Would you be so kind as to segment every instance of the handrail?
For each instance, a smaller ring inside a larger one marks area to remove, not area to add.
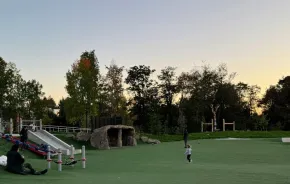
[[[42,128],[43,129],[49,132],[49,131],[60,132],[79,132],[83,131],[87,132],[91,131],[91,128],[84,128],[74,127],[64,126],[48,125],[43,125]]]

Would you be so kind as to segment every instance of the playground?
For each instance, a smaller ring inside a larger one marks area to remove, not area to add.
[[[100,183],[113,184],[117,183],[136,184],[159,183],[170,184],[176,183],[214,184],[255,184],[259,183],[268,184],[284,184],[290,182],[289,172],[290,168],[290,148],[289,144],[281,143],[281,139],[255,139],[251,140],[211,140],[189,141],[193,149],[193,162],[188,164],[185,160],[183,142],[162,143],[158,145],[141,144],[136,147],[127,147],[109,150],[86,150],[86,155],[87,161],[85,170],[79,162],[74,167],[68,166],[63,166],[62,172],[58,172],[58,164],[52,163],[51,168],[47,174],[43,176],[21,176],[8,173],[0,168],[0,178],[2,183],[17,184],[21,183],[26,184],[36,183],[55,184],[68,183],[72,184],[87,183]],[[47,167],[47,161],[28,151],[23,152],[27,161],[37,169],[42,169]],[[0,151],[0,155],[10,148],[10,144],[1,139]]]

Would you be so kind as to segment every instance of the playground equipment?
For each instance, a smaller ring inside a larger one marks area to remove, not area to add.
[[[27,127],[28,129],[29,130],[34,131],[34,132],[38,130],[42,130],[42,122],[41,118],[40,120],[32,119],[34,120],[23,120],[21,117],[20,120],[18,128],[19,133],[20,132],[22,128],[23,127]]]
[[[69,161],[65,161],[63,164],[62,157],[62,153],[61,149],[58,149],[58,159],[56,160],[52,160],[51,157],[50,146],[48,146],[47,163],[47,168],[50,169],[51,169],[51,163],[52,161],[58,165],[58,171],[60,172],[62,171],[62,167],[63,165],[67,165],[74,166],[78,161],[82,161],[82,168],[85,169],[86,167],[86,161],[85,150],[85,146],[82,146],[82,152],[81,150],[82,156],[81,160],[75,160],[74,153],[75,149],[73,145],[71,145],[71,149],[70,152],[71,154],[69,159],[71,160]]]
[[[213,119],[211,119],[211,123],[207,123],[201,122],[201,132],[204,132],[204,126],[211,126],[211,132],[215,131],[214,130],[214,123]]]
[[[201,122],[201,132],[204,132],[204,126],[211,126],[211,132],[214,132],[214,122],[212,118],[211,123],[207,123]],[[223,119],[223,131],[226,131],[226,129],[225,129],[227,125],[231,125],[233,127],[233,131],[235,131],[235,121],[231,122],[225,122],[225,119]]]
[[[232,125],[233,127],[233,131],[235,131],[235,121],[234,121],[230,123],[226,123],[224,118],[223,121],[223,131],[225,131],[226,124],[227,125]]]
[[[9,122],[7,120],[6,122],[4,121],[0,118],[0,132],[3,133],[6,131],[4,130],[8,130],[11,135],[13,134],[13,122],[12,117]]]
[[[23,126],[24,127],[28,127],[28,139],[35,143],[40,145],[43,144],[50,145],[51,149],[52,150],[56,152],[60,149],[61,149],[62,153],[66,155],[70,155],[70,145],[69,145],[52,134],[51,134],[45,130],[42,129],[42,120],[24,120],[20,119],[18,129],[19,133]],[[14,120],[10,119],[9,126],[9,134],[12,135],[13,131],[13,121]],[[81,152],[80,148],[79,150],[75,150],[74,153],[77,154],[81,153]],[[39,153],[34,151],[34,149],[30,150],[36,153]],[[7,124],[6,122],[6,126],[7,128]],[[31,147],[35,147],[34,145]]]
[[[61,148],[62,154],[69,155],[70,155],[70,148],[71,146],[66,143],[58,138],[52,134],[43,129],[42,120],[24,120],[20,119],[19,129],[25,126],[28,127],[28,139],[38,144],[45,144],[50,145],[51,150],[57,152],[59,148],[60,150]],[[77,154],[81,152],[81,150],[75,150],[75,152],[73,153]]]
[[[45,149],[42,147],[32,143],[28,142],[25,143],[25,148],[34,153],[40,156],[45,156],[43,157],[47,156],[47,149]],[[0,138],[5,139],[5,140],[14,144],[20,145],[24,144],[19,140],[21,139],[14,137],[9,134],[2,134]],[[51,152],[50,154],[52,155],[56,155],[56,152],[52,151],[49,152]]]

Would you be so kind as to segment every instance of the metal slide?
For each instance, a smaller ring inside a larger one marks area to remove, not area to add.
[[[38,130],[35,132],[29,130],[28,133],[28,139],[38,144],[46,144],[50,146],[52,150],[56,151],[60,148],[62,152],[62,154],[69,155],[70,155],[71,150],[71,146],[66,143],[55,136],[44,130]],[[75,150],[75,154],[78,154],[80,150]]]

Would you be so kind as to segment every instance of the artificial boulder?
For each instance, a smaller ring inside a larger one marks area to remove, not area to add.
[[[159,140],[155,139],[151,139],[149,138],[147,142],[149,144],[160,144],[161,142]]]
[[[94,131],[91,135],[90,141],[92,146],[99,149],[109,149],[112,147],[132,146],[136,146],[137,142],[135,138],[135,131],[134,127],[130,126],[122,125],[108,125],[100,128],[94,130]]]
[[[154,144],[160,144],[161,142],[159,140],[155,139],[148,138],[147,136],[141,136],[141,138],[140,138],[143,143]]]
[[[91,134],[86,132],[78,132],[75,138],[77,141],[86,141],[90,140],[91,136]]]

